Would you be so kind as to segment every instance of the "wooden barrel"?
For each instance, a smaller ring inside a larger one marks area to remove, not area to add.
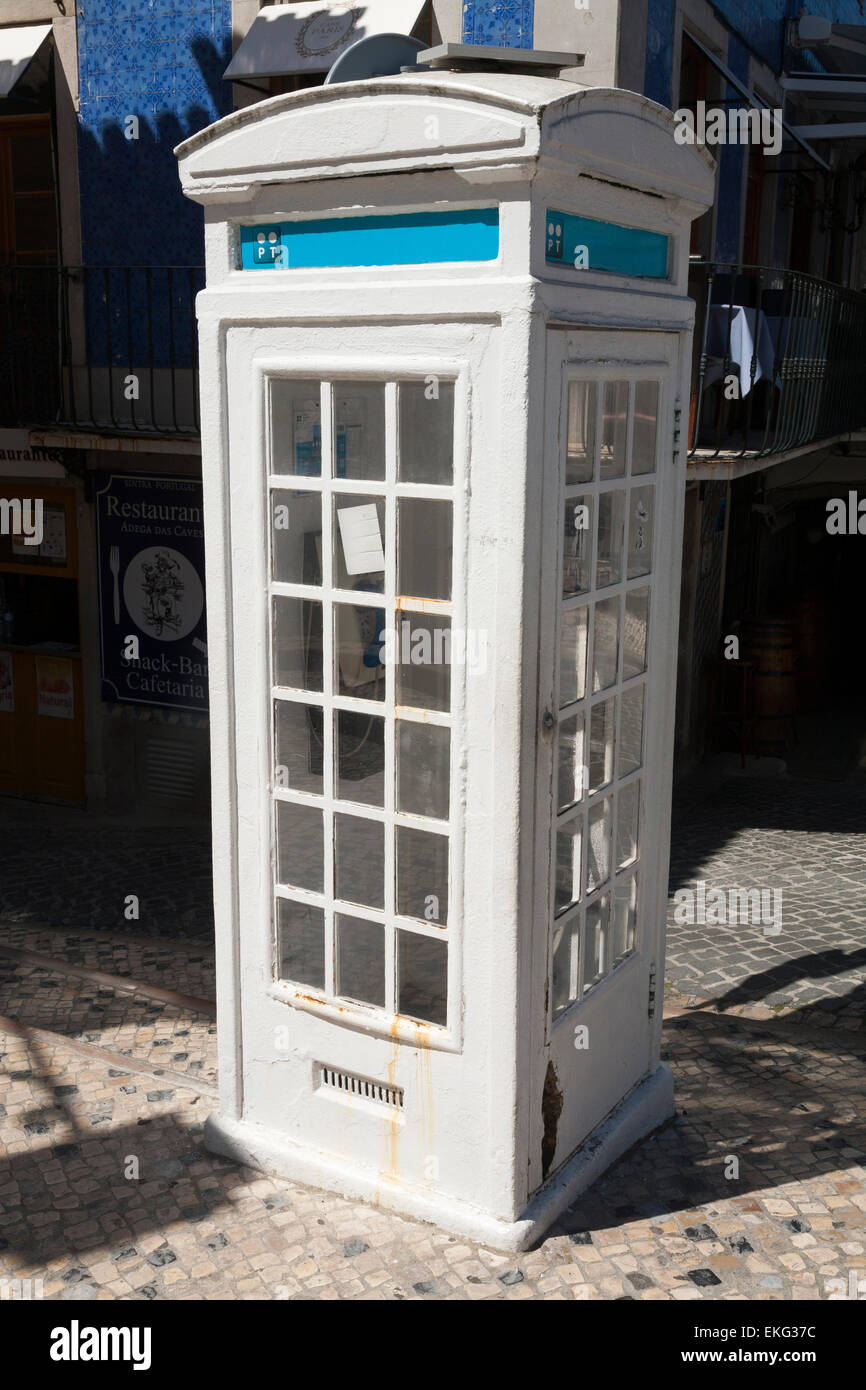
[[[783,754],[792,743],[795,703],[793,630],[791,620],[779,618],[758,618],[745,623],[742,630],[741,656],[754,664],[754,696],[757,751],[763,754]]]
[[[814,713],[824,708],[826,694],[826,634],[827,614],[824,600],[815,596],[798,599],[791,607],[796,665],[796,677],[797,709],[803,713]]]

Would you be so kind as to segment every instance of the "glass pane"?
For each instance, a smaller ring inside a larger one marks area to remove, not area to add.
[[[385,383],[367,383],[339,382],[334,384],[335,436],[335,473],[338,478],[376,480],[385,479]]]
[[[381,1007],[385,1006],[385,938],[383,925],[343,914],[336,914],[335,920],[336,934],[335,965],[336,993],[344,998]]]
[[[591,710],[588,784],[588,790],[593,793],[613,780],[615,731],[615,698],[610,698],[595,705]]]
[[[605,382],[603,398],[602,435],[600,457],[600,475],[602,479],[623,476],[625,472],[627,435],[629,386],[627,381]]]
[[[566,486],[591,481],[593,476],[596,429],[597,395],[597,386],[595,382],[573,381],[569,382],[566,473]]]
[[[276,805],[277,877],[279,884],[322,893],[324,889],[324,833],[322,812],[318,808],[277,800]]]
[[[616,682],[619,650],[619,633],[620,597],[616,596],[596,604],[594,612],[593,693],[607,688]]]
[[[610,941],[611,922],[610,917],[610,895],[606,894],[587,907],[585,936],[586,948],[586,964],[584,984],[585,993],[611,970]]]
[[[589,814],[587,866],[587,893],[595,888],[606,882],[610,875],[610,842],[611,830],[610,797],[590,807]]]
[[[635,384],[635,395],[632,455],[632,474],[641,474],[654,472],[656,465],[657,422],[659,397],[659,383],[652,381],[642,381]]]
[[[271,501],[272,536],[272,574],[276,581],[320,586],[322,582],[321,553],[321,499],[318,492],[300,492],[274,491]]]
[[[647,642],[650,588],[643,588],[627,592],[625,610],[623,668],[623,681],[643,672],[647,665]]]
[[[398,534],[398,568],[397,591],[402,597],[429,598],[447,600],[451,599],[452,545],[452,503],[448,501],[420,498],[401,498],[397,504]]]
[[[447,485],[453,482],[454,385],[449,382],[431,382],[402,382],[399,386],[399,461],[398,476],[400,481],[429,485]]]
[[[617,882],[613,894],[612,933],[611,951],[614,965],[635,950],[636,933],[637,876],[622,882]]]
[[[321,428],[320,385],[318,381],[275,378],[271,380],[271,469],[274,473],[321,477]]]
[[[600,588],[621,581],[624,539],[625,491],[618,490],[600,494],[598,501],[599,513],[596,587]]]
[[[382,593],[384,588],[385,554],[385,506],[384,499],[337,493],[334,500],[333,541],[333,587],[346,590],[350,589]]]
[[[582,836],[582,816],[579,815],[556,830],[556,855],[554,897],[554,911],[560,912],[579,900],[581,895],[581,858]]]
[[[579,914],[570,918],[557,921],[554,925],[553,938],[552,987],[552,1005],[554,1016],[563,1011],[577,996],[579,940]]]
[[[335,762],[337,798],[380,807],[384,806],[385,723],[382,717],[340,710],[336,717]]]
[[[276,901],[277,929],[277,954],[276,979],[290,981],[321,990],[325,989],[325,954],[324,911],[320,908],[278,897]]]
[[[396,724],[397,746],[397,810],[444,820],[449,817],[450,785],[450,732],[446,727],[398,720]]]
[[[334,816],[335,898],[375,908],[384,908],[384,828],[383,823],[339,813]]]
[[[631,489],[630,496],[629,515],[628,565],[627,576],[630,579],[649,573],[652,565],[653,519],[654,500],[655,488],[651,485]]]
[[[640,799],[640,779],[620,789],[617,800],[617,869],[621,869],[634,861],[638,854],[638,830]]]
[[[398,825],[396,840],[397,878],[397,911],[400,915],[443,925],[447,925],[448,903],[449,837]]]
[[[319,707],[286,701],[275,701],[274,706],[275,753],[274,787],[323,795],[323,713]]]
[[[300,599],[276,597],[273,602],[273,679],[276,686],[321,692],[323,688],[322,679],[322,606],[320,602]]]
[[[398,705],[447,712],[450,708],[451,670],[451,618],[404,611],[399,617],[395,643],[396,679],[396,701]]]
[[[382,702],[385,695],[385,674],[382,643],[385,631],[385,608],[359,606],[339,603],[335,605],[335,657],[337,669],[336,690],[341,695]]]
[[[565,597],[589,590],[591,582],[592,530],[592,515],[593,499],[588,496],[577,496],[565,500],[565,511],[563,553],[563,596]]]
[[[642,764],[642,751],[644,708],[644,686],[640,685],[623,692],[621,700],[618,776],[623,777],[636,770]]]
[[[588,630],[588,608],[581,607],[563,611],[561,617],[560,648],[561,667],[560,674],[560,707],[584,698],[586,689]]]
[[[397,936],[398,958],[398,996],[397,1011],[401,1014],[443,1027],[447,1022],[447,944],[412,932],[398,931]]]
[[[584,729],[584,712],[578,712],[560,720],[559,729],[557,810],[562,812],[581,799],[585,792],[588,778],[588,770],[585,766]]]

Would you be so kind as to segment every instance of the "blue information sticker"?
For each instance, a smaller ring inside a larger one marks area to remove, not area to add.
[[[666,279],[668,275],[670,238],[664,234],[548,210],[546,217],[546,262],[567,265],[576,270],[605,271],[635,277]]]

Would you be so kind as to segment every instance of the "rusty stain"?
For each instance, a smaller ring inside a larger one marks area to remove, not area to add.
[[[395,1182],[399,1180],[399,1149],[400,1127],[398,1112],[394,1109],[389,1119],[388,1134],[386,1142],[386,1154],[385,1171],[379,1176],[386,1181]],[[400,1048],[399,1029],[399,1019],[396,1015],[388,1026],[392,1041],[392,1055],[387,1065],[387,1073],[389,1085],[396,1089],[398,1083],[396,1074]]]
[[[334,1004],[329,1001],[316,996],[300,992],[294,992],[289,1000],[284,1001],[289,1003],[293,1000],[298,1000],[311,1003],[321,1007],[325,1007],[333,1009],[340,1013],[349,1012],[349,1010],[340,1005]]]
[[[421,1173],[426,1180],[430,1177],[427,1171],[427,1159],[436,1159],[435,1150],[434,1094],[432,1071],[432,1049],[428,1046],[429,1040],[425,1037],[426,1027],[420,1023],[415,1026],[418,1046],[417,1059],[417,1077],[418,1099],[424,1148],[424,1167]],[[438,1172],[434,1169],[434,1178],[438,1178]]]
[[[405,611],[410,613],[414,611],[430,614],[436,614],[444,616],[450,616],[450,603],[446,601],[398,594],[395,598],[395,608],[397,612]],[[404,608],[408,604],[412,607]]]
[[[403,718],[407,717],[407,712],[411,712],[412,720],[417,723],[430,723],[430,711],[422,710],[412,706],[407,706],[395,705],[395,718]]]

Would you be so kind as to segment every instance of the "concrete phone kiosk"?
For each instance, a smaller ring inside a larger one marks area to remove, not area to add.
[[[220,1102],[206,1129],[210,1147],[272,1173],[334,1189],[508,1249],[525,1247],[617,1156],[673,1113],[672,1080],[659,1055],[685,439],[677,424],[687,381],[693,309],[686,292],[690,223],[713,199],[713,162],[703,150],[676,145],[672,115],[642,97],[516,73],[424,71],[282,95],[234,114],[179,146],[182,186],[206,211],[207,287],[199,298],[211,695]]]

